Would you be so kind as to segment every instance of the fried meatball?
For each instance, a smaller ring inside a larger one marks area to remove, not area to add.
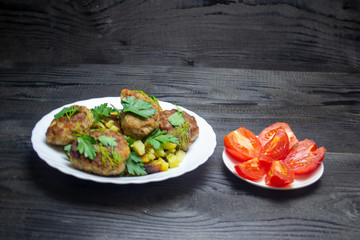
[[[137,99],[141,99],[151,103],[156,111],[154,115],[148,118],[144,118],[130,112],[122,112],[120,116],[120,124],[123,131],[125,135],[130,137],[134,139],[142,139],[147,136],[159,127],[159,114],[162,110],[158,102],[155,101],[144,93],[137,92],[126,89],[123,89],[121,93],[121,99],[123,99],[133,95]]]
[[[198,136],[199,132],[199,127],[198,127],[196,119],[192,116],[185,112],[183,112],[183,116],[185,121],[185,124],[175,127],[169,122],[168,118],[172,115],[177,112],[176,108],[171,110],[166,110],[160,113],[159,129],[163,130],[167,130],[166,134],[171,134],[178,138],[178,139],[180,143],[180,147],[183,151],[187,151],[192,143],[195,141]]]
[[[84,106],[75,105],[72,107],[76,107],[80,110],[75,113],[75,114],[71,116],[69,121],[68,116],[64,116],[53,120],[47,130],[46,135],[46,140],[48,144],[57,145],[66,145],[72,143],[76,138],[73,133],[80,132],[84,132],[88,131],[94,122],[94,118],[92,113],[89,109]]]
[[[98,151],[94,160],[87,158],[82,154],[77,151],[78,141],[73,142],[69,153],[71,162],[73,167],[80,170],[99,175],[104,176],[112,176],[121,174],[125,170],[126,160],[130,154],[130,149],[128,143],[122,134],[118,132],[112,130],[106,131],[102,131],[94,130],[89,132],[89,135],[93,137],[97,140],[101,136],[113,137],[118,145],[112,148],[109,146],[100,146],[106,150],[108,154],[104,155],[100,148],[98,141],[95,145]],[[114,161],[114,157],[113,159],[111,152],[112,150],[120,156],[120,162]]]

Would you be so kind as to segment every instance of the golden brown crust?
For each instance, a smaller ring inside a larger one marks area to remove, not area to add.
[[[74,114],[70,119],[70,120],[65,116],[53,120],[47,130],[46,135],[46,139],[47,143],[54,145],[66,145],[72,143],[77,138],[74,135],[75,132],[84,132],[88,131],[94,122],[94,118],[92,113],[89,109],[84,106],[75,105],[73,106],[79,108],[79,111]]]
[[[110,146],[104,147],[108,150],[118,153],[122,160],[121,162],[116,164],[114,167],[108,159],[106,162],[103,162],[103,157],[101,152],[97,152],[94,160],[90,160],[81,154],[77,151],[78,141],[76,141],[72,144],[70,152],[70,160],[74,168],[91,173],[103,176],[112,176],[121,174],[125,170],[126,159],[130,156],[130,151],[128,143],[122,134],[111,130],[106,132],[100,131],[90,131],[89,135],[93,137],[97,140],[101,136],[106,136],[115,138],[118,145],[112,148]]]
[[[144,94],[127,89],[123,89],[121,93],[121,100],[130,96],[134,96],[137,99],[141,99],[145,101],[151,102],[153,106],[153,109],[157,110],[154,115],[149,118],[143,118],[131,113],[126,113],[122,112],[120,116],[120,124],[125,136],[126,135],[134,139],[142,139],[147,136],[159,127],[159,112],[162,112],[160,105],[152,100],[151,98]]]

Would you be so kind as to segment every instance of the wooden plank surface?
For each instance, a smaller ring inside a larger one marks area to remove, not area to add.
[[[0,70],[0,106],[3,110],[0,115],[0,180],[0,235],[6,239],[207,239],[357,239],[360,233],[360,150],[359,146],[360,114],[359,104],[360,90],[359,73],[332,73],[292,72],[224,69],[142,66],[96,65],[68,65],[58,66],[18,64]],[[214,153],[205,164],[195,170],[180,177],[160,182],[141,185],[118,185],[94,183],[63,174],[44,163],[32,149],[30,138],[34,125],[43,115],[65,104],[80,100],[98,97],[117,96],[123,88],[140,89],[165,101],[177,104],[197,113],[211,124],[217,136],[217,146]],[[226,134],[242,125],[258,134],[264,127],[278,121],[288,122],[299,139],[309,138],[326,147],[328,151],[324,160],[325,170],[323,177],[314,185],[295,191],[274,191],[258,188],[242,181],[231,174],[222,163],[223,139]]]
[[[360,68],[360,3],[356,0],[333,0],[311,1],[276,0],[269,1],[249,0],[219,1],[199,0],[195,1],[187,0],[168,1],[118,0],[56,1],[38,0],[34,1],[18,0],[1,0],[0,5],[0,66],[7,66],[17,62],[34,63],[96,63],[134,65],[157,65],[282,70],[297,71],[358,72]]]

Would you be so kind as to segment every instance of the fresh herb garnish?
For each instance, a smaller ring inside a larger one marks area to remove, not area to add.
[[[156,97],[149,95],[144,92],[140,90],[133,90],[133,92],[137,92],[149,97],[150,98],[155,102],[158,103],[158,99]]]
[[[182,148],[188,144],[190,140],[190,124],[188,121],[184,121],[184,123],[179,126],[178,126],[171,132],[173,136],[174,136],[178,139],[179,139],[180,144],[180,148]]]
[[[77,151],[79,151],[79,153],[84,155],[85,157],[91,159],[89,160],[94,160],[98,151],[98,149],[92,144],[96,144],[96,141],[94,137],[87,135],[83,135],[76,140],[78,140],[78,144]]]
[[[129,144],[130,147],[136,140],[128,136],[124,135],[125,138]]]
[[[113,110],[114,109],[109,107],[108,108],[107,103],[105,103],[91,109],[91,111],[93,114],[95,122],[98,122],[102,120],[106,117],[110,117],[111,116],[110,114]]]
[[[118,165],[122,160],[120,154],[112,150],[111,151],[107,149],[104,145],[100,144],[99,143],[98,147],[100,151],[101,155],[101,158],[102,162],[104,165],[109,161],[112,167],[117,167]]]
[[[118,145],[117,144],[117,143],[115,138],[106,136],[99,136],[98,139],[100,143],[104,146],[110,146],[112,148]]]
[[[67,144],[69,145],[64,146],[64,150],[67,156],[70,157],[69,153],[70,153],[71,148],[72,144]]]
[[[77,107],[73,106],[70,107],[67,107],[63,108],[60,112],[54,115],[54,119],[57,119],[62,117],[65,116],[67,117],[70,122],[71,115],[72,116],[77,112],[81,110]]]
[[[155,111],[157,110],[153,109],[153,105],[149,102],[143,100],[139,98],[140,99],[135,99],[135,97],[133,96],[132,96],[122,99],[123,111],[126,112],[131,112],[139,116],[144,118],[148,118],[152,116],[157,112]]]
[[[166,133],[166,130],[164,130],[156,129],[146,140],[146,142],[153,146],[156,149],[161,149],[163,143],[171,142],[179,145],[179,142],[177,138],[170,134],[163,134]]]
[[[142,160],[136,152],[131,152],[129,157],[126,162],[126,165],[127,171],[129,174],[130,175],[138,176],[145,175],[147,174],[145,170],[144,163],[143,165]]]
[[[170,116],[168,118],[169,122],[175,127],[182,125],[185,121],[183,112],[178,111],[176,112]]]

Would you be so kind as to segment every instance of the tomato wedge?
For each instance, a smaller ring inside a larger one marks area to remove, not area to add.
[[[236,159],[240,161],[246,161],[258,157],[261,151],[261,144],[256,135],[249,130],[241,126],[240,128],[230,133],[224,137],[224,144],[226,149],[228,153]]]
[[[284,130],[280,129],[278,129],[269,141],[264,145],[263,144],[262,150],[260,154],[261,158],[268,158],[276,160],[282,160],[285,158],[289,151],[289,139],[287,134]]]
[[[295,177],[293,172],[290,168],[285,162],[281,160],[279,160],[272,162],[272,163],[269,171],[265,177],[265,183],[270,186],[279,187],[281,187],[289,184],[293,182]]]
[[[287,133],[289,141],[289,151],[297,142],[298,144],[298,140],[288,124],[283,122],[278,122],[271,125],[266,128],[260,133],[258,137],[260,142],[261,142],[261,145],[264,146],[270,141],[278,130],[281,129],[285,131]]]
[[[321,163],[324,158],[326,150],[324,147],[317,148],[315,142],[311,140],[304,140],[297,143],[292,149],[289,153],[284,160],[290,167],[295,174],[305,174],[311,172],[317,168]]]
[[[234,166],[235,169],[238,175],[244,178],[251,180],[257,180],[261,178],[265,175],[266,171],[264,166],[262,166],[257,158],[255,158],[245,162],[241,162]]]

